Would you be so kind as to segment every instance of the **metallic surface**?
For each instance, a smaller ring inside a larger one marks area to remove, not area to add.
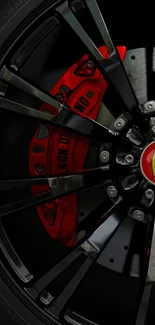
[[[150,101],[146,102],[143,106],[142,104],[142,112],[145,114],[153,114],[151,113],[155,112],[155,101]]]
[[[128,50],[124,61],[124,66],[128,75],[130,81],[140,104],[144,104],[148,100],[147,93],[147,76],[146,57],[146,52],[145,48],[140,48],[132,50]]]
[[[130,83],[127,77],[124,69],[116,52],[111,55],[110,58],[105,60],[93,42],[89,37],[79,22],[76,18],[67,4],[67,1],[58,7],[57,10],[63,17],[78,36],[87,48],[91,53],[94,59],[98,64],[102,72],[113,85],[121,97],[129,111],[132,111],[133,109],[138,107],[138,102],[135,96]],[[104,33],[102,31],[102,36],[106,37],[106,43],[108,35],[107,32],[107,28],[97,5],[96,0],[92,1],[85,1],[88,7],[97,26],[102,24],[102,29]],[[111,41],[109,37],[109,44],[111,44]],[[112,49],[112,44],[111,47]]]
[[[128,164],[132,164],[134,162],[134,158],[133,155],[129,154],[127,155],[126,155],[125,159]]]
[[[100,154],[100,158],[101,162],[106,163],[109,161],[110,155],[108,151],[102,151]]]
[[[145,216],[144,212],[140,210],[135,210],[133,213],[133,218],[139,221],[140,221],[144,220]]]
[[[113,198],[117,197],[118,193],[118,192],[115,186],[110,186],[107,188],[107,192],[109,196]]]
[[[97,229],[89,239],[89,241],[99,252],[103,246],[107,241],[111,235],[116,229],[119,225],[121,220],[118,215],[113,214]]]
[[[3,66],[2,70],[0,71],[0,75],[1,79],[11,84],[24,91],[33,96],[50,105],[54,105],[56,107],[58,114],[61,110],[61,104],[54,99],[49,96],[51,95],[48,95],[43,92],[25,80],[24,80],[9,70],[8,70],[6,66]]]
[[[33,299],[37,299],[40,294],[47,288],[49,284],[64,272],[77,258],[84,257],[85,259],[83,263],[68,282],[65,288],[56,296],[53,305],[47,309],[47,313],[52,313],[58,320],[66,304],[70,299],[95,261],[102,249],[104,258],[101,262],[106,262],[106,266],[111,263],[110,269],[123,273],[123,267],[126,260],[128,247],[132,233],[135,220],[126,219],[127,226],[124,232],[127,243],[124,247],[120,247],[121,243],[120,237],[123,224],[124,213],[121,215],[121,208],[119,213],[112,212],[108,215],[104,214],[101,219],[96,220],[101,224],[96,230],[97,224],[95,223],[95,231],[81,245],[43,276],[26,289]],[[106,25],[95,0],[87,0],[85,2],[99,30],[110,51],[110,56],[109,60],[105,60],[95,45],[83,29],[66,2],[57,9],[64,18],[86,46],[91,53],[94,60],[106,78],[114,87],[117,92],[123,99],[126,109],[133,112],[135,110],[139,112],[139,108],[138,103],[128,79],[109,35]],[[97,124],[89,119],[89,120],[72,113],[68,113],[66,108],[56,101],[55,105],[53,99],[11,72],[4,67],[1,72],[4,80],[9,82],[45,102],[52,105],[61,110],[56,122],[57,126],[61,125],[77,132],[93,137],[95,133],[103,133],[107,136],[110,132],[114,135],[120,135],[113,129],[122,127],[120,123],[116,125],[113,124],[111,129],[102,128],[97,128]],[[39,202],[35,197],[32,205],[36,205],[40,203],[44,200],[50,200],[57,197],[60,193],[63,195],[73,192],[86,184],[86,188],[96,184],[96,176],[92,182],[90,173],[89,177],[83,178],[83,175],[75,176],[74,180],[68,176],[60,178],[48,179],[48,183],[52,189],[53,193],[44,197],[42,196]],[[43,113],[39,115],[35,110],[16,103],[3,101],[4,108],[31,117],[39,118],[50,124],[52,117],[50,114]],[[141,146],[143,143],[143,136],[137,131],[130,130],[126,138],[135,146]],[[138,278],[142,276],[139,266],[139,256],[133,251],[133,265],[131,265],[130,275],[133,276],[134,272]],[[122,252],[115,264],[114,259],[110,256],[117,244]],[[116,198],[118,193],[117,189],[113,186],[108,186],[110,198]],[[144,220],[143,211],[136,209],[133,214],[136,220]],[[16,210],[16,201],[12,206],[2,207],[0,209],[6,208],[7,214],[10,214]],[[42,302],[48,305],[50,303],[50,299],[45,300],[45,297],[49,298],[45,293],[45,296],[41,296]],[[144,223],[146,233],[148,233],[149,225]],[[143,237],[144,244],[148,245],[148,238]],[[142,262],[147,262],[147,258],[142,258]],[[6,182],[0,185],[7,186]],[[137,188],[137,197],[140,195]],[[27,207],[24,202],[23,209]],[[124,206],[128,201],[125,199]],[[141,234],[139,231],[139,241]],[[128,126],[128,120],[125,126]],[[128,188],[128,181],[126,182]],[[123,124],[123,130],[125,132]]]
[[[109,133],[109,137],[111,132],[107,128],[97,122],[96,122],[91,119],[80,116],[73,112],[68,110],[64,105],[61,105],[61,110],[58,116],[54,116],[48,113],[36,110],[36,109],[14,102],[4,98],[0,98],[0,107],[4,108],[7,110],[12,111],[21,115],[22,115],[37,119],[52,125],[56,127],[65,128],[66,128],[73,132],[77,132],[84,135],[95,138],[99,132],[100,135],[105,135],[105,133]],[[116,136],[118,134],[112,133]],[[60,102],[55,101],[58,103]]]
[[[152,199],[154,196],[154,191],[152,189],[148,189],[145,191],[145,195],[147,199]]]
[[[121,273],[123,272],[128,253],[128,250],[130,246],[133,233],[135,224],[134,225],[134,220],[130,219],[131,218],[127,218],[120,224],[119,228],[116,233],[111,240],[106,246],[104,250],[100,255],[97,261],[97,263],[117,272]],[[120,239],[121,236],[121,241]]]

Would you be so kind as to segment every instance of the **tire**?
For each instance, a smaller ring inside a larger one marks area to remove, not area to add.
[[[14,293],[5,282],[4,278],[0,277],[0,325],[8,324],[12,324],[27,325],[27,324],[40,325],[46,324],[46,322],[41,320],[24,305]],[[7,1],[7,5],[5,0],[0,2],[0,47],[1,49],[5,48],[5,43],[8,39],[10,35],[25,19],[29,18],[33,11],[34,11],[46,1],[40,0],[21,0],[17,1],[15,0],[11,1]]]
[[[1,54],[7,47],[6,42],[13,31],[15,31],[24,20],[30,17],[30,16],[37,8],[46,2],[42,0],[20,0],[6,1],[5,0],[0,2],[0,42]],[[4,278],[6,279],[6,274],[5,277],[0,276],[0,325],[8,324],[12,324],[27,325],[27,324],[40,325],[46,324],[46,322],[39,317],[32,313],[29,308],[19,300],[16,295],[13,291],[8,285],[8,280],[6,285]]]
[[[27,295],[21,291],[19,284],[14,281],[5,267],[3,261],[3,256],[0,263],[0,325],[40,325],[51,324],[51,321],[47,314],[33,303],[27,300]],[[57,2],[57,0],[50,1],[40,0],[11,0],[9,1],[1,0],[0,5],[0,65],[2,65],[10,48],[14,43],[15,39],[17,41],[19,35],[22,31],[25,25],[31,24],[32,19],[40,13],[43,9],[48,8],[48,6]],[[122,41],[120,38],[119,42],[123,42],[125,38],[125,33],[127,33],[127,42],[129,47],[130,48],[134,43],[137,48],[147,43],[147,38],[150,42],[150,31],[152,31],[154,21],[146,18],[146,11],[149,11],[149,16],[152,9],[146,10],[144,15],[142,9],[141,11],[140,21],[145,20],[145,24],[141,27],[137,22],[137,12],[133,13],[131,30],[127,32],[127,24],[124,17],[120,14],[114,19],[114,23],[118,22],[117,27],[117,32],[121,32],[122,28],[125,24],[125,27],[122,32]],[[114,38],[117,43],[118,40],[117,34],[114,34]],[[109,22],[114,18],[109,15]],[[119,5],[117,5],[117,12],[119,12]],[[109,9],[108,0],[107,2],[108,11]],[[134,31],[134,40],[132,40]],[[131,15],[132,9],[130,13]]]

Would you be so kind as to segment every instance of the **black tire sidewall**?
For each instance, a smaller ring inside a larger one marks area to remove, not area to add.
[[[33,308],[33,313],[27,304],[26,299],[19,299],[19,295],[16,294],[19,288],[7,272],[2,262],[1,261],[0,270],[0,325],[38,325],[43,325],[49,323],[47,319],[46,323],[44,316],[41,314],[39,314],[39,308],[35,309],[35,305],[31,304],[31,308]],[[12,0],[8,1],[4,0],[0,0],[0,52],[1,52],[9,38],[23,21],[27,19],[37,8],[48,1],[42,0]],[[49,1],[50,5],[56,1],[54,0]]]
[[[12,32],[18,27],[20,23],[22,23],[24,19],[28,17],[29,14],[45,1],[46,0],[13,0],[9,1],[1,0],[0,5],[0,48],[2,47]]]

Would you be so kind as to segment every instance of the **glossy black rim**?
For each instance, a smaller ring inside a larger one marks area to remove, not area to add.
[[[75,5],[66,1],[52,10],[52,18],[48,18],[44,24],[33,35],[33,43],[29,37],[17,52],[1,67],[0,74],[1,81],[0,88],[0,106],[2,110],[6,110],[55,127],[64,128],[69,132],[80,134],[100,143],[103,155],[102,164],[96,168],[83,171],[73,175],[64,175],[60,177],[56,175],[49,175],[42,177],[7,179],[0,179],[0,191],[6,193],[10,190],[49,184],[50,191],[39,195],[26,198],[0,206],[0,240],[1,248],[6,258],[20,280],[29,297],[41,306],[52,318],[60,321],[64,319],[71,324],[96,322],[94,320],[79,313],[70,307],[70,302],[83,281],[88,275],[96,262],[114,275],[114,273],[129,281],[138,279],[138,287],[134,310],[134,318],[137,312],[147,273],[154,222],[154,187],[146,181],[141,171],[140,164],[141,155],[146,146],[154,140],[154,121],[155,101],[139,104],[137,99],[116,49],[111,39],[104,20],[96,0],[86,0],[78,3],[84,10],[90,14],[96,25],[103,42],[107,46],[110,55],[108,59],[104,59],[96,46],[78,20]],[[66,106],[21,76],[20,71],[25,62],[39,42],[49,33],[53,24],[59,24],[59,20],[67,28],[71,28],[83,44],[92,61],[96,65],[112,88],[120,103],[119,108],[115,107],[115,113],[112,108],[112,114],[117,117],[112,125],[108,127],[70,111]],[[39,278],[33,275],[22,262],[12,245],[3,226],[5,218],[13,218],[15,213],[71,193],[83,191],[100,184],[103,186],[110,202],[106,211],[92,222],[87,228],[84,236],[73,250],[55,266]],[[7,95],[10,85],[37,99],[41,102],[49,104],[56,108],[57,115],[42,112],[11,99]],[[53,294],[51,289],[53,283],[77,263],[74,272],[63,286],[62,290]]]

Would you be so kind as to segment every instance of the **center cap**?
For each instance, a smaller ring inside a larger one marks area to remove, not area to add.
[[[155,185],[155,141],[151,143],[144,149],[144,150],[141,156],[140,164],[141,166],[141,170],[145,178],[151,183]]]

